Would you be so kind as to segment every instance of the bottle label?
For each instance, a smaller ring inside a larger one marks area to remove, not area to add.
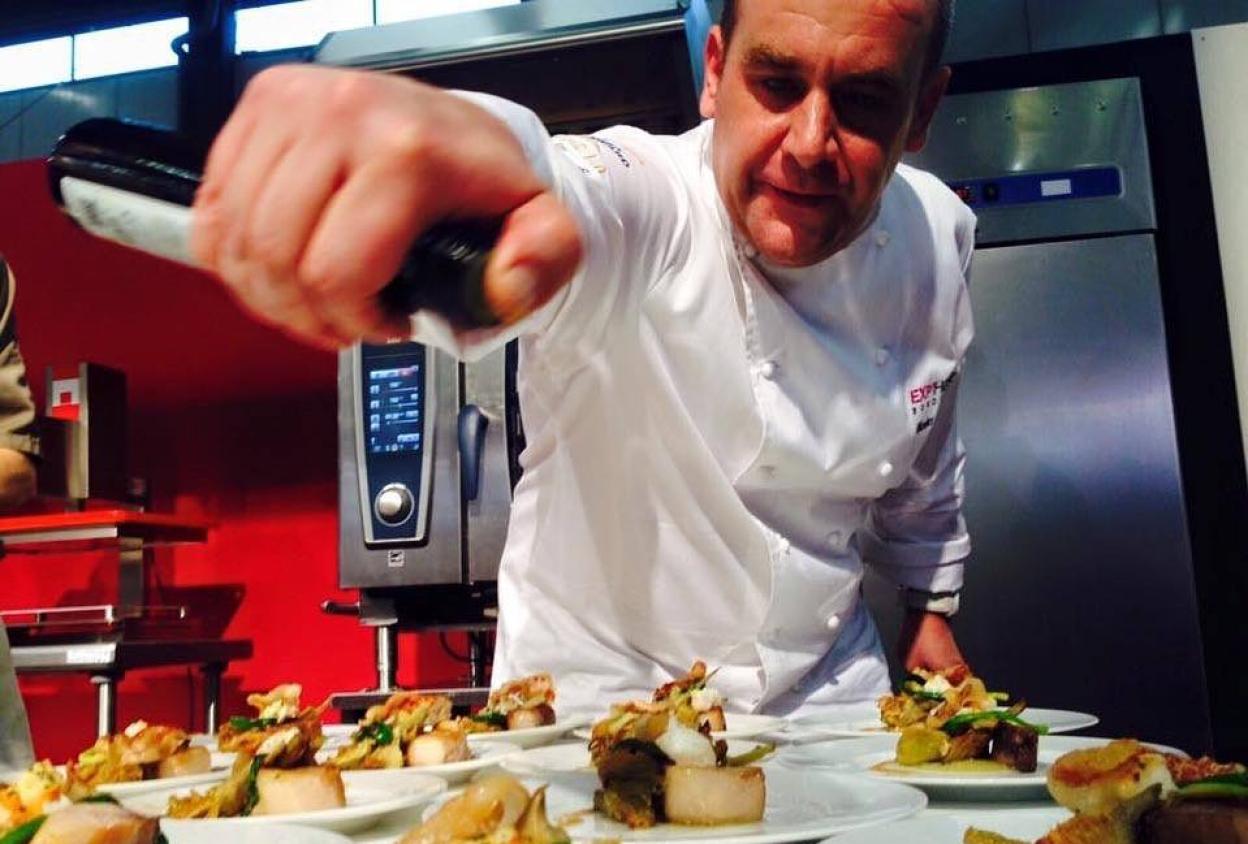
[[[66,211],[86,230],[97,236],[188,265],[195,265],[189,247],[191,209],[181,205],[70,176],[63,176],[59,184]]]

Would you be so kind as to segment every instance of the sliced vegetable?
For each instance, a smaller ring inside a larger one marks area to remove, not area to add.
[[[0,844],[28,844],[36,835],[47,819],[47,815],[42,815],[23,824],[11,830],[0,838]]]
[[[249,817],[260,800],[257,780],[263,759],[257,756],[251,761],[246,783],[246,795],[240,817]]]
[[[471,716],[473,721],[502,729],[505,729],[507,725],[507,716],[500,713],[484,710]]]
[[[1248,797],[1248,773],[1237,773],[1211,777],[1188,784],[1178,789],[1178,796],[1186,798],[1240,799]]]
[[[376,722],[370,724],[366,724],[359,728],[354,737],[357,741],[363,739],[371,739],[377,746],[385,746],[394,743],[394,731],[392,726],[384,722]]]
[[[727,757],[724,764],[729,767],[737,767],[751,765],[765,758],[775,752],[776,748],[776,744],[767,743],[758,745],[752,749],[743,753]]]
[[[277,725],[278,721],[274,718],[248,718],[244,716],[234,716],[229,719],[230,725],[235,729],[241,731],[261,730]]]
[[[982,722],[990,722],[994,723],[1002,721],[1031,730],[1042,735],[1047,734],[1049,729],[1047,725],[1029,723],[1010,711],[999,710],[997,711],[963,713],[948,720],[940,729],[947,734],[956,735]]]

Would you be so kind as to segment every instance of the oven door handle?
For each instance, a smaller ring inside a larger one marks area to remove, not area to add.
[[[477,405],[468,404],[461,407],[458,417],[458,433],[461,473],[461,492],[465,501],[471,502],[477,499],[480,491],[483,455],[489,419]]]

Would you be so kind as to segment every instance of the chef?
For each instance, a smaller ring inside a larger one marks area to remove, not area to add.
[[[958,374],[972,333],[967,288],[974,216],[936,178],[898,163],[903,152],[919,150],[950,74],[940,61],[951,12],[949,0],[730,0],[707,42],[701,126],[674,138],[620,126],[589,137],[550,138],[533,113],[480,94],[448,94],[406,79],[311,67],[276,68],[255,79],[213,148],[195,210],[194,251],[257,316],[323,346],[409,335],[471,357],[520,338],[519,390],[528,442],[499,577],[500,622],[494,671],[497,682],[542,669],[556,675],[562,710],[602,710],[610,700],[641,695],[704,658],[733,709],[814,715],[885,693],[890,681],[879,638],[860,596],[865,564],[892,580],[910,609],[901,640],[905,665],[940,668],[963,662],[947,620],[957,607],[969,543],[961,512],[963,454],[953,425]],[[507,223],[488,269],[487,296],[506,327],[455,332],[435,315],[420,312],[408,323],[382,314],[375,299],[416,234],[440,218],[505,216]]]
[[[0,512],[23,504],[35,491],[35,457],[38,453],[38,440],[35,434],[35,410],[27,382],[25,366],[18,346],[14,310],[15,280],[5,260],[0,255]],[[18,688],[4,628],[0,622],[0,772],[26,769],[34,761],[27,716]]]

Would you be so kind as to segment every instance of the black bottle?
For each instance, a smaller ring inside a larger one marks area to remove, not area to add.
[[[188,248],[190,206],[198,189],[207,151],[168,129],[107,118],[93,118],[74,125],[59,139],[47,161],[51,195],[64,212],[93,234],[186,264],[193,264]],[[454,222],[437,225],[416,239],[394,279],[378,295],[385,309],[403,315],[422,310],[436,311],[458,328],[488,327],[501,322],[484,298],[484,268],[499,232],[499,223]]]

